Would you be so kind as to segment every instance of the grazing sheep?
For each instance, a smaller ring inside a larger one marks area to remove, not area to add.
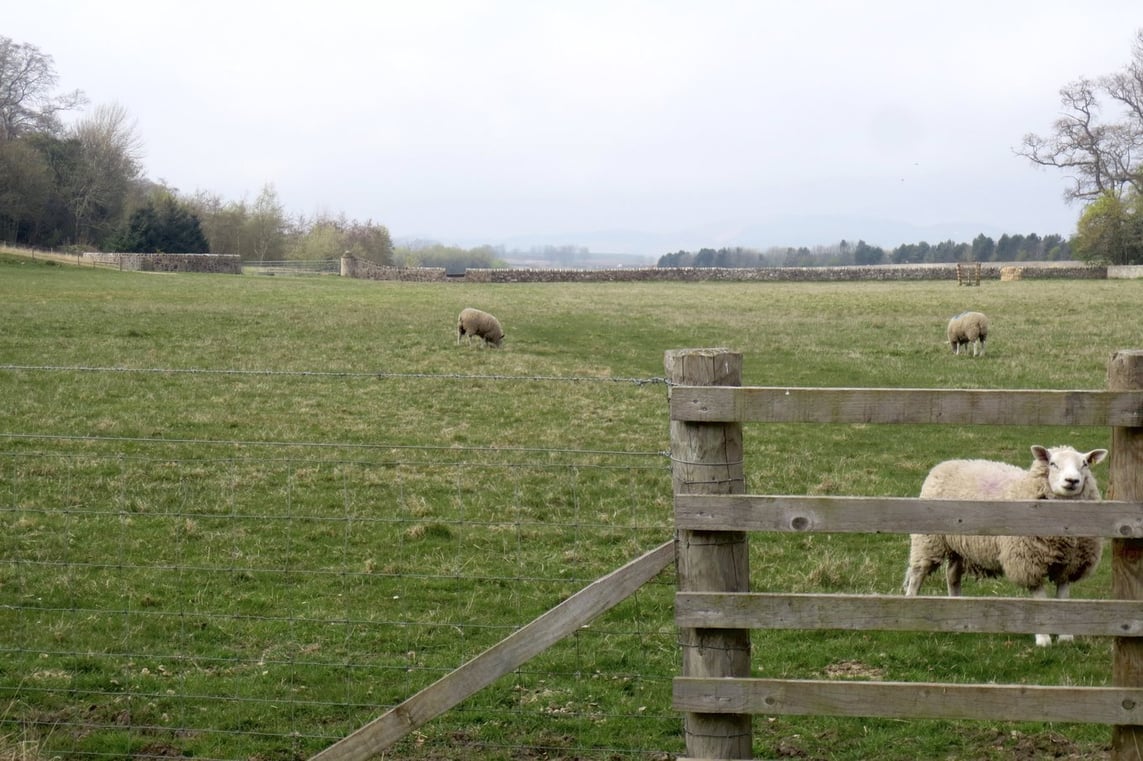
[[[962,576],[967,572],[979,577],[1003,576],[1030,591],[1034,598],[1046,599],[1045,578],[1056,584],[1056,599],[1067,599],[1070,584],[1091,575],[1100,561],[1103,541],[1099,538],[1052,536],[978,536],[913,534],[911,538],[908,567],[903,586],[906,595],[916,595],[926,577],[945,560],[948,595],[960,596]],[[930,471],[921,489],[920,498],[962,499],[967,500],[1101,499],[1099,487],[1089,467],[1104,460],[1108,452],[1102,448],[1081,454],[1070,447],[1052,447],[1032,446],[1033,462],[1027,471],[1006,463],[981,460],[951,460],[940,463]],[[1035,634],[1036,645],[1051,645],[1050,634]],[[1060,635],[1060,641],[1071,640],[1071,635]]]
[[[959,354],[959,349],[964,346],[967,354],[969,344],[973,350],[973,356],[983,355],[985,351],[985,344],[989,330],[989,322],[987,316],[980,312],[972,311],[967,311],[952,317],[948,323],[947,332],[948,341],[955,354]]]
[[[480,345],[490,344],[495,347],[500,347],[505,334],[499,321],[492,314],[473,308],[465,308],[460,312],[457,322],[457,344],[463,336],[467,344],[473,335],[483,339]]]

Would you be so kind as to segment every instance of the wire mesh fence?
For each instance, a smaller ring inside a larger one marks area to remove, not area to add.
[[[0,734],[7,746],[33,749],[44,758],[308,758],[471,658],[592,581],[670,537],[670,472],[664,454],[524,448],[404,446],[33,435],[6,431],[0,440],[0,672]],[[617,608],[404,740],[393,752],[403,758],[669,758],[682,750],[680,718],[670,708],[670,681],[677,672],[676,632],[672,620],[674,581],[666,573]]]

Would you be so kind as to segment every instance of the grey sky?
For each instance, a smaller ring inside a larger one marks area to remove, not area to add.
[[[1058,89],[1072,80],[1111,73],[1127,63],[1143,14],[1138,0],[1059,0],[792,2],[539,0],[326,2],[37,1],[6,4],[0,33],[54,56],[61,89],[82,88],[94,105],[117,102],[133,116],[145,145],[145,172],[187,193],[205,189],[229,200],[252,199],[270,182],[291,214],[331,213],[386,224],[395,237],[428,237],[465,246],[540,234],[581,245],[593,230],[634,230],[657,234],[671,251],[692,242],[678,231],[710,230],[711,245],[760,244],[734,240],[734,230],[782,217],[827,216],[854,220],[848,237],[886,246],[912,241],[876,239],[871,219],[1014,232],[1071,233],[1080,208],[1064,204],[1062,173],[1038,169],[1012,153],[1026,132],[1048,133],[1059,112]],[[769,240],[766,245],[804,244],[803,240]]]

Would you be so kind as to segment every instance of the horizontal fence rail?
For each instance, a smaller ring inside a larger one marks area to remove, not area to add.
[[[683,710],[711,714],[755,713],[773,715],[825,714],[839,716],[909,719],[934,718],[1015,721],[1037,721],[1122,724],[1143,721],[1143,689],[1108,687],[1054,687],[1019,685],[960,685],[956,684],[754,679],[697,679],[677,678],[674,687],[675,706]]]
[[[681,627],[724,629],[729,628],[986,633],[1024,633],[1049,629],[1058,634],[1137,637],[1143,636],[1143,608],[1137,602],[1120,600],[1055,600],[1024,598],[907,597],[879,595],[737,593],[690,592],[676,595],[675,623]]]
[[[673,386],[670,399],[670,419],[683,422],[851,423],[884,424],[928,424],[1062,426],[1143,426],[1143,391],[974,390],[934,389],[687,386]]]
[[[1134,538],[1143,538],[1143,502],[1064,500],[1002,501],[975,501],[909,498],[824,497],[751,495],[679,495],[674,498],[676,527],[689,530],[720,531],[866,533],[943,533],[985,535],[1041,535]]]

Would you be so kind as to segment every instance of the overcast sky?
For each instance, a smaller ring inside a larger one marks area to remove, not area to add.
[[[34,0],[4,3],[0,33],[53,56],[61,90],[83,89],[94,105],[118,103],[134,118],[145,146],[145,173],[186,193],[206,190],[228,200],[252,200],[270,183],[290,214],[326,213],[385,224],[396,238],[425,237],[466,246],[543,234],[577,246],[602,229],[657,233],[669,251],[691,242],[681,231],[707,229],[717,245],[759,244],[733,240],[735,229],[787,217],[827,216],[854,220],[848,237],[886,246],[915,241],[877,240],[871,220],[1044,234],[1072,232],[1080,207],[1063,203],[1064,175],[1035,167],[1012,153],[1028,131],[1047,135],[1060,112],[1058,89],[1075,79],[1112,73],[1127,64],[1143,15],[1141,0],[962,0],[956,3],[901,1],[556,0],[220,2]],[[806,241],[772,240],[767,245],[804,245]]]

